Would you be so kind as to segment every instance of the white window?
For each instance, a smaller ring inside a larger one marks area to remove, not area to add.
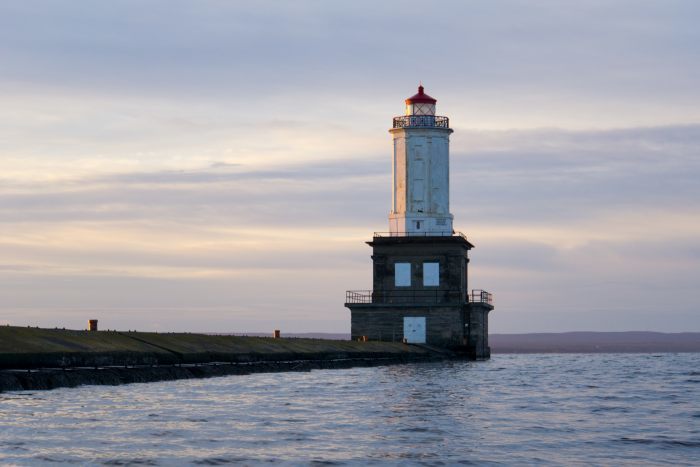
[[[395,286],[411,286],[411,263],[395,263]]]
[[[439,286],[439,263],[435,262],[429,263],[423,263],[423,286]]]

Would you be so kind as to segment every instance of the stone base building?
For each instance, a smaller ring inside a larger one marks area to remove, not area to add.
[[[377,233],[371,242],[366,242],[373,248],[373,291],[347,291],[345,306],[351,310],[351,335],[354,340],[363,339],[424,344],[448,348],[464,353],[472,358],[490,358],[490,349],[488,343],[488,314],[493,308],[490,294],[483,291],[468,291],[468,252],[473,246],[463,235],[437,236],[383,236]]]

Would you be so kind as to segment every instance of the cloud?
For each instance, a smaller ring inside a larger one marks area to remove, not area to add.
[[[696,150],[700,137],[700,126],[682,126],[584,132],[565,132],[560,130],[523,132],[475,132],[459,141],[452,156],[452,203],[457,219],[494,227],[517,220],[532,225],[556,222],[592,222],[603,218],[610,224],[618,213],[628,220],[637,210],[663,217],[669,214],[691,216],[698,212],[692,200],[700,198],[700,189],[695,182],[700,173],[700,160]],[[173,222],[187,221],[193,218],[218,225],[235,219],[239,225],[274,226],[373,225],[385,217],[388,207],[390,176],[390,162],[387,154],[365,158],[280,165],[274,168],[215,162],[194,169],[98,174],[46,185],[42,182],[16,182],[6,187],[0,201],[3,222],[39,222],[43,220],[125,220],[166,219]]]
[[[197,169],[99,174],[48,184],[26,181],[5,187],[0,195],[1,232],[0,251],[7,264],[0,273],[30,291],[40,285],[57,305],[77,304],[76,293],[96,307],[115,306],[126,287],[135,287],[129,307],[161,306],[223,307],[232,296],[218,287],[216,299],[201,296],[205,282],[221,284],[224,279],[238,295],[235,302],[273,320],[277,309],[287,306],[320,317],[328,307],[336,310],[325,324],[342,331],[347,323],[340,307],[344,288],[368,288],[371,276],[369,250],[363,243],[376,230],[384,230],[389,203],[390,169],[389,156],[318,163],[308,162],[271,168],[209,162]],[[700,174],[696,150],[700,132],[693,126],[578,132],[555,130],[476,132],[464,136],[453,155],[452,202],[456,227],[465,230],[477,247],[472,254],[472,286],[495,291],[501,313],[529,313],[535,303],[542,313],[575,313],[588,307],[591,297],[613,310],[621,293],[625,298],[625,309],[636,306],[643,310],[664,305],[661,300],[649,300],[649,290],[658,288],[671,292],[678,310],[689,310],[694,302],[693,282],[697,281],[699,218],[695,180]],[[5,306],[49,306],[47,301],[11,288]],[[157,296],[163,289],[145,292],[148,283],[169,284],[183,293]],[[69,277],[68,295],[55,291]],[[501,331],[518,330],[504,321],[498,321]],[[462,152],[461,144],[473,146],[472,152]],[[265,291],[271,284],[280,294]],[[189,323],[183,310],[182,323]]]
[[[516,218],[530,222],[574,221],[604,214],[608,217],[617,214],[622,218],[638,210],[663,216],[664,211],[694,216],[697,212],[693,199],[700,199],[700,189],[694,181],[700,174],[700,159],[696,150],[700,135],[699,126],[644,128],[607,131],[574,132],[552,131],[476,133],[462,142],[462,148],[472,139],[476,149],[465,155],[461,147],[453,157],[453,179],[464,179],[468,182],[453,186],[453,203],[458,211],[469,217],[498,223]],[[495,148],[491,150],[482,148],[492,142]],[[479,203],[469,203],[470,199],[478,199]]]
[[[288,120],[297,115],[340,116],[359,111],[377,116],[399,103],[421,78],[433,89],[441,90],[438,101],[446,113],[473,127],[500,124],[576,126],[674,123],[697,120],[700,41],[694,20],[699,8],[693,1],[675,1],[672,7],[628,1],[566,5],[555,2],[524,3],[515,0],[494,4],[490,2],[448,2],[436,5],[414,2],[331,4],[309,0],[283,6],[277,2],[233,3],[150,2],[149,7],[127,1],[109,6],[80,2],[59,6],[49,2],[2,6],[0,17],[0,50],[4,59],[4,82],[17,95],[52,89],[68,94],[110,96],[117,99],[161,99],[191,108],[210,103],[248,115],[265,114]]]
[[[545,1],[512,2],[383,3],[269,2],[243,3],[175,1],[55,4],[51,2],[0,4],[0,161],[0,265],[2,314],[26,309],[27,316],[78,319],[68,308],[111,310],[108,318],[125,324],[135,316],[118,310],[142,310],[154,326],[170,318],[164,310],[178,310],[172,321],[187,330],[196,321],[186,314],[200,308],[215,328],[287,319],[303,330],[345,330],[348,320],[341,305],[343,289],[371,286],[369,250],[363,243],[374,231],[385,230],[390,197],[391,141],[385,131],[421,78],[438,101],[438,110],[453,126],[451,200],[456,225],[476,243],[472,261],[474,285],[497,293],[496,331],[518,331],[529,320],[543,325],[558,311],[600,328],[606,325],[573,317],[596,305],[598,320],[605,306],[631,318],[637,311],[649,326],[676,322],[678,327],[700,326],[688,313],[697,305],[689,284],[697,280],[700,120],[698,3],[588,2],[576,5]],[[673,310],[655,320],[652,311],[665,307],[661,299],[645,300],[656,286],[673,292]]]

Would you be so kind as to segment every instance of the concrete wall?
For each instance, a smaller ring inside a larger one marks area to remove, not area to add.
[[[469,350],[473,357],[479,359],[485,359],[490,357],[490,349],[488,341],[488,314],[494,307],[485,303],[471,303],[467,305],[467,311],[465,319],[466,328],[468,335]]]
[[[460,237],[391,237],[382,239],[376,239],[370,243],[373,249],[373,290],[378,297],[384,292],[398,291],[403,292],[428,292],[436,289],[449,291],[450,298],[454,301],[466,302],[466,292],[468,288],[468,278],[467,269],[469,260],[468,253],[471,245]],[[396,263],[411,263],[411,285],[406,287],[396,287],[394,282]],[[423,286],[423,263],[439,263],[439,286]]]
[[[463,345],[465,312],[463,307],[458,306],[448,307],[437,307],[418,306],[410,307],[374,305],[368,306],[351,306],[351,332],[353,341],[365,336],[372,340],[401,342],[404,336],[403,317],[426,317],[426,344],[448,347],[455,347]]]

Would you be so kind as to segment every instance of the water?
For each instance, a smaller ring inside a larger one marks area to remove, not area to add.
[[[294,373],[277,373],[109,387],[93,386],[44,392],[0,393],[0,464],[54,465],[61,463],[122,465],[255,464],[263,462],[365,464],[379,463],[442,465],[466,464],[641,465],[657,464],[700,465],[700,354],[602,354],[594,355],[497,355],[489,362],[451,362]]]

